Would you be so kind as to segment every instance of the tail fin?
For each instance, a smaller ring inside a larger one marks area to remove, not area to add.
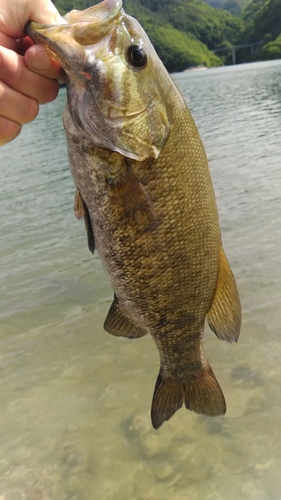
[[[160,370],[156,384],[152,402],[151,417],[153,427],[157,429],[162,425],[164,421],[169,420],[176,411],[185,403],[186,408],[200,414],[215,416],[224,414],[226,410],[225,400],[221,389],[209,364],[207,364],[202,371],[182,379],[165,379]]]

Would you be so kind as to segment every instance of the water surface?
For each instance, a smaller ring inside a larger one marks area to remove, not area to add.
[[[149,416],[151,399],[159,366],[158,354],[151,338],[147,337],[133,341],[113,337],[103,331],[102,325],[112,300],[112,293],[97,256],[92,256],[88,250],[83,223],[76,221],[73,212],[74,186],[69,172],[61,115],[65,100],[65,90],[54,103],[43,106],[36,121],[25,127],[20,137],[0,150],[0,277],[1,281],[0,322],[0,500],[195,500],[280,499],[281,342],[280,338],[281,300],[281,61],[276,61],[178,74],[173,76],[184,95],[199,128],[208,156],[219,210],[223,242],[238,284],[243,307],[243,327],[238,345],[224,344],[206,329],[205,351],[226,397],[228,410],[224,417],[210,418],[193,414],[183,409],[157,431],[152,430]]]

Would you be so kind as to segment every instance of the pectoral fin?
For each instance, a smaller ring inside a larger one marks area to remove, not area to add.
[[[109,333],[116,336],[121,336],[129,338],[139,338],[145,336],[148,332],[147,330],[140,326],[135,323],[125,312],[120,305],[118,298],[115,296],[104,324],[104,329]]]
[[[95,249],[95,244],[93,230],[91,220],[89,214],[88,209],[83,199],[79,190],[77,189],[75,194],[74,209],[75,215],[77,219],[81,219],[84,218],[85,225],[87,233],[89,250],[93,253],[94,253]]]
[[[116,181],[111,179],[108,181],[110,186],[110,196],[116,199],[121,210],[120,216],[128,220],[131,227],[135,227],[138,232],[143,232],[148,231],[157,225],[157,218],[153,204],[145,188],[135,174],[129,169],[124,176]]]
[[[222,247],[220,248],[220,257],[217,283],[214,297],[212,305],[207,315],[208,323],[212,331],[216,334],[219,339],[229,342],[237,341],[239,336],[241,324],[241,307],[237,288],[235,280]]]

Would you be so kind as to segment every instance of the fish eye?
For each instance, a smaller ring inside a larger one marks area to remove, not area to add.
[[[146,66],[148,58],[146,53],[142,46],[135,45],[131,45],[127,50],[127,58],[130,64],[135,67],[140,68],[142,68]]]

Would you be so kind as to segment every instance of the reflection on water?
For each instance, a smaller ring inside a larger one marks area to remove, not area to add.
[[[281,454],[279,442],[281,409],[280,344],[281,268],[280,263],[281,231],[281,61],[174,75],[183,92],[200,130],[209,159],[219,209],[224,245],[238,283],[243,307],[243,325],[241,337],[237,345],[225,345],[207,330],[205,351],[226,396],[228,409],[225,417],[211,418],[196,415],[182,409],[157,432],[152,429],[149,415],[151,399],[159,363],[155,345],[148,336],[134,341],[112,337],[103,331],[102,324],[112,299],[112,294],[97,257],[93,258],[87,249],[84,226],[75,220],[72,209],[74,189],[68,169],[65,142],[60,118],[65,99],[64,91],[56,102],[42,108],[37,120],[26,128],[17,140],[1,149],[0,276],[1,280],[0,339],[0,500],[80,500],[96,498],[100,500],[194,500],[280,499]]]

